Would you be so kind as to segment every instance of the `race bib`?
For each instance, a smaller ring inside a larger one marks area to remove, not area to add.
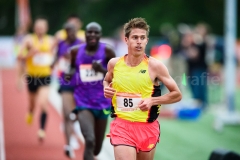
[[[92,64],[83,64],[85,65],[80,65],[79,69],[80,73],[80,77],[82,82],[91,82],[103,80],[104,77],[103,73],[99,72],[95,72],[92,68]]]
[[[62,57],[59,59],[58,66],[59,71],[61,71],[65,73],[68,73],[70,69],[70,61],[63,57]]]
[[[52,64],[53,60],[53,58],[50,54],[46,53],[39,53],[33,56],[33,64],[37,66],[50,66]]]
[[[116,98],[117,96],[117,110],[119,111],[123,111],[128,112],[132,111],[141,110],[138,107],[138,105],[142,99],[141,96],[141,94],[137,94],[123,93],[117,93]]]

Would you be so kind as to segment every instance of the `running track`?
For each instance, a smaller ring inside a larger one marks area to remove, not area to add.
[[[48,121],[46,127],[46,138],[43,143],[39,143],[37,136],[38,126],[39,110],[36,110],[33,125],[31,126],[26,125],[25,120],[25,116],[27,112],[27,96],[26,89],[20,92],[16,90],[15,86],[16,76],[16,72],[12,69],[4,69],[0,71],[0,80],[2,84],[2,98],[3,102],[0,102],[2,106],[3,112],[4,137],[5,151],[5,159],[8,160],[69,160],[65,156],[63,150],[64,140],[64,136],[60,129],[61,120],[60,116],[54,108],[50,106],[49,111]],[[76,159],[81,160],[82,149],[75,151]],[[2,132],[1,127],[0,129],[0,135]],[[2,118],[0,116],[0,121]],[[0,159],[1,160],[1,155]]]

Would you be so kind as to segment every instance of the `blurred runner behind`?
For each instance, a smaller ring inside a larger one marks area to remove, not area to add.
[[[62,100],[62,106],[64,125],[64,130],[65,134],[66,144],[64,148],[65,150],[65,154],[70,158],[74,158],[74,152],[72,146],[70,146],[70,139],[73,134],[73,123],[71,119],[70,120],[70,115],[71,111],[75,108],[75,103],[73,95],[75,85],[74,78],[69,81],[64,79],[64,74],[68,72],[70,68],[69,49],[74,46],[79,45],[84,42],[83,41],[77,38],[76,35],[76,30],[75,26],[71,23],[67,23],[66,25],[65,23],[64,30],[66,31],[67,35],[66,39],[62,41],[59,42],[58,46],[58,50],[57,52],[55,61],[57,68],[60,72],[59,79],[60,85],[59,92],[61,96]],[[84,144],[80,139],[81,144],[80,144],[83,148]]]
[[[76,86],[74,92],[74,96],[76,104],[76,107],[74,111],[77,115],[78,120],[80,123],[81,130],[85,140],[84,160],[93,160],[95,155],[96,156],[99,154],[101,150],[106,128],[107,122],[108,117],[110,113],[111,102],[104,97],[102,81],[107,70],[107,64],[109,60],[115,56],[114,51],[106,44],[99,42],[102,33],[102,29],[100,25],[95,22],[90,22],[86,27],[86,43],[85,43],[71,52],[71,62],[72,69],[75,69],[74,76],[76,79]]]
[[[34,27],[34,33],[27,36],[24,40],[23,46],[20,51],[20,54],[17,59],[26,61],[26,77],[28,90],[29,106],[28,112],[26,118],[26,123],[30,125],[33,121],[33,117],[36,106],[41,108],[40,124],[40,128],[38,132],[38,136],[41,141],[45,138],[45,126],[47,118],[48,99],[49,93],[49,85],[51,82],[51,66],[53,58],[53,54],[54,52],[52,47],[54,42],[51,36],[47,35],[48,27],[48,21],[44,18],[39,18],[35,20]],[[27,50],[26,56],[21,53]]]

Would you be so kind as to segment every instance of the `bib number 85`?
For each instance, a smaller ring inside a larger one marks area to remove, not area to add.
[[[135,94],[121,93],[117,93],[116,98],[117,102],[116,106],[117,104],[117,110],[119,111],[128,112],[135,111],[139,109],[138,106],[138,105],[141,101],[142,100],[141,95]]]
[[[133,105],[132,98],[124,98],[124,106],[127,107],[133,107]]]

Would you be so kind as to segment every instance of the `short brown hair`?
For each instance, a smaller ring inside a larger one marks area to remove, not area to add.
[[[143,29],[147,31],[147,37],[149,34],[149,29],[150,27],[147,23],[144,18],[133,18],[135,19],[131,19],[129,22],[125,23],[124,28],[125,37],[129,37],[130,33],[132,30],[132,29],[136,28]]]

